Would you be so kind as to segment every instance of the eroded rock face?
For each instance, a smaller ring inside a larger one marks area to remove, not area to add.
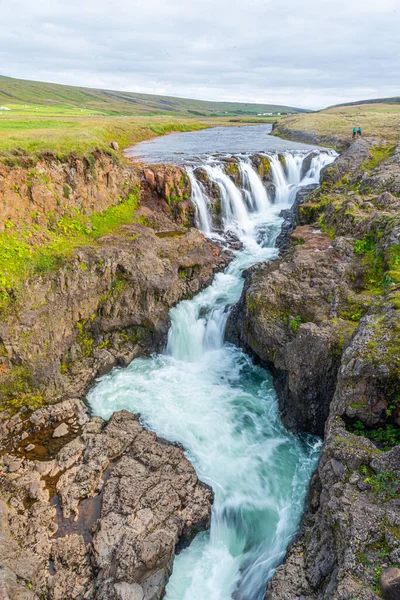
[[[185,169],[171,165],[152,165],[143,167],[142,184],[142,202],[144,202],[154,210],[163,212],[173,219],[177,224],[187,226],[194,226],[194,207],[190,200],[191,192],[191,185]]]
[[[300,224],[290,236],[291,243],[278,262],[249,269],[241,301],[229,320],[229,335],[272,369],[284,422],[296,431],[324,432],[324,446],[318,469],[312,480],[302,529],[268,586],[266,600],[376,600],[381,596],[380,573],[400,563],[400,463],[399,429],[400,421],[400,351],[398,287],[398,262],[399,236],[398,198],[393,193],[400,170],[396,153],[376,166],[370,155],[374,141],[359,140],[323,173],[323,189],[312,192],[299,209]],[[390,581],[382,577],[382,591]]]
[[[119,198],[125,199],[140,182],[139,169],[115,162],[112,156],[105,153],[96,152],[82,159],[71,156],[68,161],[62,162],[50,152],[35,165],[10,168],[0,164],[0,231],[4,231],[6,222],[12,222],[15,228],[20,224],[32,223],[41,226],[46,226],[48,214],[51,213],[56,221],[71,210],[77,209],[88,215],[104,210],[110,206],[118,204]]]
[[[67,598],[128,599],[159,600],[162,596],[171,571],[175,547],[179,540],[190,541],[196,533],[208,527],[213,496],[209,487],[201,483],[180,448],[143,429],[136,416],[126,411],[115,413],[107,424],[101,418],[90,418],[86,408],[78,399],[37,410],[27,418],[22,415],[4,441],[8,446],[0,473],[1,496],[0,503],[1,536],[0,541],[0,588],[3,598],[12,600],[48,598],[54,600]],[[74,433],[65,439],[61,447],[52,444],[52,434],[65,420]],[[46,456],[40,453],[41,443],[46,450]]]
[[[70,264],[56,272],[27,284],[21,309],[0,323],[0,340],[3,350],[0,358],[2,387],[1,400],[25,390],[34,395],[44,395],[48,398],[57,398],[66,395],[70,397],[83,395],[95,377],[105,374],[116,364],[128,364],[136,356],[157,350],[164,343],[168,327],[168,309],[183,298],[190,297],[210,282],[215,269],[222,268],[226,263],[218,248],[211,244],[195,229],[181,231],[169,221],[169,230],[177,234],[170,237],[159,237],[151,228],[136,224],[125,227],[121,235],[103,237],[94,247],[81,248]]]

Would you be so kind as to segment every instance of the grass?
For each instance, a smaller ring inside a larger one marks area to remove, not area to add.
[[[55,153],[61,159],[69,154],[84,155],[96,149],[104,150],[113,141],[117,141],[121,148],[174,131],[193,131],[216,125],[238,125],[248,123],[272,123],[279,117],[258,117],[265,112],[281,112],[298,110],[278,105],[209,102],[178,98],[104,90],[100,90],[21,80],[0,76],[0,160],[11,166],[23,163],[23,155],[33,158],[45,152]]]
[[[95,149],[110,151],[109,145],[111,141],[117,141],[121,148],[128,146],[147,139],[174,131],[187,131],[200,130],[210,126],[210,123],[201,123],[195,120],[179,120],[163,117],[144,118],[140,117],[76,117],[72,120],[64,117],[42,117],[8,116],[0,118],[0,159],[9,164],[18,163],[18,158],[38,156],[44,152],[52,152],[62,159],[72,153],[78,156],[87,155]]]
[[[70,215],[64,216],[56,222],[52,223],[52,216],[48,214],[48,224],[46,228],[40,228],[36,225],[28,226],[22,230],[14,232],[12,225],[4,233],[0,233],[0,310],[4,310],[17,301],[23,281],[34,275],[41,275],[56,269],[66,261],[79,246],[92,244],[99,238],[107,234],[117,231],[122,225],[136,221],[135,212],[138,204],[139,188],[125,200],[101,212],[95,213],[88,217],[84,215],[77,209],[73,209]],[[39,238],[43,239],[42,243],[31,242]],[[86,270],[87,266],[82,262],[81,269]]]
[[[17,104],[28,110],[40,111],[40,106],[67,107],[71,110],[77,109],[93,113],[100,113],[107,116],[124,115],[130,116],[145,115],[173,115],[183,117],[195,117],[256,116],[265,112],[295,112],[300,109],[281,105],[226,102],[213,102],[165,96],[132,93],[131,92],[95,89],[23,80],[0,76],[0,106],[10,107]]]
[[[381,138],[398,143],[400,136],[400,104],[391,104],[377,103],[343,107],[335,107],[314,113],[300,114],[285,117],[280,121],[281,125],[290,129],[312,132],[322,136],[336,136],[351,139],[353,126],[362,126],[363,136]]]

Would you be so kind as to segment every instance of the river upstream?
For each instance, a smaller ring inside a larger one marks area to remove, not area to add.
[[[100,380],[90,393],[88,399],[94,413],[107,419],[116,410],[125,409],[141,414],[144,424],[161,436],[182,444],[200,479],[212,487],[215,495],[210,531],[199,534],[189,547],[176,557],[166,596],[166,600],[263,600],[267,582],[280,562],[298,526],[309,481],[318,459],[321,443],[319,439],[308,436],[299,437],[288,432],[281,423],[271,376],[267,371],[255,365],[242,350],[224,341],[225,327],[230,308],[239,300],[243,285],[242,271],[255,263],[275,259],[279,253],[273,246],[282,224],[280,212],[292,204],[299,186],[318,183],[321,169],[335,158],[331,151],[280,140],[268,135],[269,126],[221,128],[169,136],[138,145],[129,154],[151,162],[168,162],[185,165],[192,183],[192,198],[197,210],[197,226],[208,236],[216,235],[210,202],[196,167],[201,164],[210,182],[219,189],[223,232],[232,232],[239,237],[243,245],[225,271],[216,275],[212,284],[193,299],[181,302],[170,312],[171,322],[167,345],[163,354],[134,360],[128,368],[115,370]],[[267,191],[253,166],[251,156],[258,151],[270,158],[274,195]],[[240,173],[240,186],[226,175],[224,158],[236,157]],[[303,161],[313,151],[313,160]]]

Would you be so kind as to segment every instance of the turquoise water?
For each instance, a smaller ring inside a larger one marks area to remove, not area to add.
[[[233,230],[241,237],[243,248],[224,272],[216,275],[212,285],[191,300],[182,302],[170,311],[171,325],[165,353],[135,360],[128,368],[115,370],[99,382],[87,397],[95,413],[107,419],[116,410],[125,409],[141,413],[143,422],[161,436],[183,445],[201,480],[212,486],[215,496],[210,531],[198,535],[189,547],[176,557],[166,596],[167,600],[258,600],[264,599],[266,583],[284,556],[286,549],[298,526],[309,480],[317,464],[321,443],[317,438],[295,436],[287,431],[281,423],[271,376],[266,370],[254,365],[242,350],[224,342],[224,330],[230,307],[239,300],[243,284],[242,271],[254,263],[273,259],[278,255],[273,245],[282,223],[278,213],[293,201],[295,188],[299,185],[302,159],[290,162],[293,167],[276,174],[277,201],[273,204],[260,189],[258,181],[246,171],[247,189],[234,191],[222,169],[210,170],[221,190],[221,196],[226,204],[224,228]],[[312,177],[318,182],[320,168],[331,159],[322,154],[313,164]],[[207,198],[197,199],[207,209]],[[310,172],[303,180],[309,184]]]

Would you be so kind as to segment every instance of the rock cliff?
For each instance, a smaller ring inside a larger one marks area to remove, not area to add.
[[[74,599],[157,600],[163,596],[176,549],[209,525],[213,492],[200,482],[182,450],[142,428],[138,417],[126,412],[115,413],[107,423],[90,415],[82,399],[95,380],[116,365],[126,365],[137,356],[162,349],[169,326],[168,310],[182,299],[191,297],[211,282],[214,272],[226,266],[227,258],[192,226],[194,210],[189,200],[190,184],[183,169],[161,165],[153,168],[114,163],[106,154],[91,159],[61,163],[52,155],[36,166],[35,174],[24,168],[2,169],[0,180],[4,231],[29,242],[32,253],[45,246],[73,214],[73,231],[113,207],[125,207],[126,219],[102,235],[83,237],[85,243],[75,245],[59,264],[24,278],[16,289],[5,288],[6,302],[1,305],[0,336],[0,598],[9,600]],[[64,201],[56,200],[64,189]],[[138,201],[131,202],[133,192]]]
[[[399,201],[400,149],[359,139],[323,172],[321,188],[311,192],[299,207],[298,225],[290,236],[290,243],[277,262],[252,268],[248,271],[241,301],[231,315],[228,330],[230,339],[239,343],[273,371],[284,422],[295,431],[324,435],[323,451],[317,471],[312,481],[302,529],[268,587],[266,599],[274,600],[377,600],[385,589],[386,598],[392,598],[396,577],[385,575],[389,568],[398,568],[400,559],[399,512],[400,472],[400,378],[399,296],[400,234]],[[385,577],[392,582],[391,592],[384,585]]]

